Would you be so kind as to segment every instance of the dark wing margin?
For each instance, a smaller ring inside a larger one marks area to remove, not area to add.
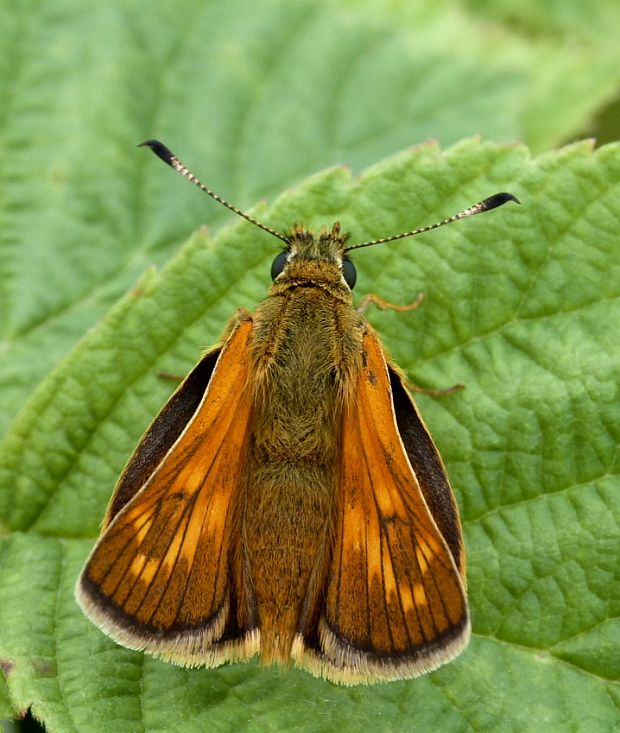
[[[194,415],[205,393],[222,349],[218,347],[204,355],[200,361],[185,378],[168,400],[149,427],[129,460],[118,481],[106,512],[103,527],[107,527],[110,522],[146,482]]]

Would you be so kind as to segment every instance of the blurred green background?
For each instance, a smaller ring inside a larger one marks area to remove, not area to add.
[[[135,145],[154,136],[166,142],[211,188],[244,209],[268,200],[319,170],[342,164],[357,173],[391,155],[434,138],[444,149],[471,135],[500,144],[524,143],[535,156],[584,137],[596,137],[598,144],[618,140],[620,133],[620,4],[614,0],[493,0],[393,1],[181,0],[170,2],[141,0],[25,2],[7,0],[0,7],[0,396],[0,435],[6,432],[37,386],[152,264],[161,268],[195,229],[208,220],[210,233],[231,220],[231,214],[205,201]],[[9,691],[0,678],[0,717],[4,730],[30,730],[29,723],[10,723]],[[218,730],[227,730],[225,719],[218,719]]]
[[[1,145],[0,309],[1,319],[0,386],[4,394],[0,430],[4,430],[31,389],[148,266],[165,262],[199,222],[208,220],[212,231],[230,218],[228,212],[207,205],[171,176],[155,171],[147,154],[134,147],[145,138],[160,137],[223,196],[244,208],[275,195],[314,172],[342,162],[356,172],[390,154],[434,137],[444,147],[472,134],[497,142],[525,142],[535,154],[584,136],[618,139],[620,5],[612,0],[537,2],[472,2],[454,1],[355,2],[211,0],[80,2],[51,2],[6,2],[0,10],[3,31],[0,51]]]

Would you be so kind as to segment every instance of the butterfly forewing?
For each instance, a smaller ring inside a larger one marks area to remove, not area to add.
[[[409,462],[396,425],[387,366],[381,347],[374,332],[369,329],[364,337],[365,363],[358,380],[355,406],[344,415],[338,501],[339,507],[333,554],[319,627],[320,649],[302,655],[299,641],[296,649],[298,662],[335,681],[350,683],[375,679],[389,680],[423,673],[456,655],[468,640],[469,624],[465,590],[452,555],[430,512],[418,481]]]
[[[227,370],[221,370],[216,366],[203,399],[185,429],[145,484],[112,520],[92,552],[79,583],[78,596],[87,614],[116,640],[131,648],[146,649],[181,663],[200,664],[220,663],[230,656],[226,653],[219,659],[210,646],[220,639],[229,620],[231,605],[237,610],[239,603],[235,590],[241,581],[240,573],[234,578],[233,548],[230,543],[235,515],[239,478],[243,469],[251,407],[247,393],[248,357],[246,352],[252,323],[246,320],[239,324],[222,350],[220,361],[226,356]],[[239,639],[252,633],[250,619],[245,618],[248,627],[239,629]]]

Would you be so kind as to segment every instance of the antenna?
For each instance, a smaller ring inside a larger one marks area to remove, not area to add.
[[[180,173],[215,200],[246,220],[263,230],[276,237],[287,244],[291,244],[289,238],[270,227],[261,223],[230,203],[208,188],[161,142],[157,140],[151,139],[142,143],[137,147],[149,147],[158,157],[175,170]]]
[[[215,200],[254,225],[279,239],[288,245],[290,244],[290,238],[268,226],[261,223],[224,199],[204,185],[164,144],[157,140],[151,139],[142,143],[137,147],[148,147],[163,161],[190,181]],[[499,207],[510,201],[520,204],[519,198],[507,192],[499,192],[442,221],[413,230],[387,237],[368,241],[347,247],[344,251],[346,253],[356,249],[390,242],[424,233],[462,219]]]
[[[346,248],[345,253],[357,249],[374,245],[386,243],[424,233],[462,219],[499,207],[510,201],[520,204],[519,198],[507,192],[501,192],[493,195],[442,221],[400,234],[356,244]]]

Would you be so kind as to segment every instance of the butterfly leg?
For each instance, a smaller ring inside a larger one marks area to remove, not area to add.
[[[425,298],[424,293],[420,292],[411,303],[402,305],[392,303],[385,300],[381,297],[375,294],[370,293],[363,297],[356,310],[361,314],[365,313],[370,304],[373,304],[381,310],[393,310],[399,312],[413,311],[419,307]]]
[[[157,373],[158,378],[173,381],[178,383],[183,382],[184,376],[163,370]]]
[[[424,293],[420,292],[411,303],[403,305],[393,304],[374,294],[368,294],[362,298],[361,302],[357,308],[358,312],[363,314],[371,304],[375,305],[382,310],[393,310],[399,312],[413,311],[421,305],[424,299]],[[431,396],[440,397],[446,396],[465,388],[462,383],[458,383],[448,388],[442,389],[425,388],[405,378],[405,382],[408,389],[413,392],[426,394]]]
[[[410,391],[436,397],[442,397],[450,395],[465,388],[464,383],[457,383],[448,388],[440,389],[426,388],[413,382],[409,379],[405,379],[405,385]]]

